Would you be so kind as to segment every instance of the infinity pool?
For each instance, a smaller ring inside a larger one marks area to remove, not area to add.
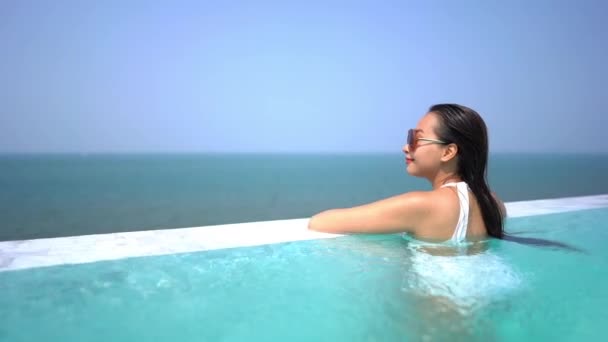
[[[492,341],[551,340],[555,341],[604,340],[608,314],[608,208],[601,208],[507,219],[507,230],[521,237],[548,239],[567,244],[571,247],[542,247],[495,239],[470,245],[465,249],[455,250],[442,246],[429,246],[402,235],[362,235],[165,255],[131,258],[73,265],[64,265],[0,272],[0,341],[275,341],[406,341],[433,340]]]

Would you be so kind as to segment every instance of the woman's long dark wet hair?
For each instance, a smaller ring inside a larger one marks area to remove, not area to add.
[[[578,248],[560,242],[536,238],[517,237],[504,232],[503,217],[499,204],[492,194],[487,181],[488,147],[488,137],[487,128],[484,121],[478,113],[472,109],[458,104],[437,104],[430,107],[429,111],[440,117],[440,123],[435,132],[439,139],[449,143],[457,144],[458,150],[457,154],[458,158],[457,173],[468,185],[477,199],[488,235],[496,238],[503,239],[519,243],[544,247],[561,248],[579,252],[584,252]]]
[[[435,132],[439,139],[449,143],[455,143],[458,148],[457,154],[458,158],[457,173],[468,185],[478,201],[485,226],[489,235],[498,238],[503,239],[503,219],[500,207],[490,190],[487,180],[488,148],[488,139],[487,128],[484,121],[478,113],[472,109],[461,105],[453,104],[435,104],[428,110],[440,118],[440,123]]]

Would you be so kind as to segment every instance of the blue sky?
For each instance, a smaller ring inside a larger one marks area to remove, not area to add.
[[[391,2],[269,1],[221,1],[40,1],[0,1],[0,152],[383,152],[400,151],[406,133],[433,103],[452,102],[468,105],[481,113],[489,127],[491,152],[608,152],[606,108],[603,100],[608,99],[608,6],[600,1],[458,1]]]

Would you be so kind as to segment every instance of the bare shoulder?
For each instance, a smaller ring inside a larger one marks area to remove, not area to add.
[[[444,187],[429,192],[429,197],[428,201],[432,202],[429,205],[434,209],[447,210],[448,212],[452,212],[453,207],[459,205],[459,202],[454,200],[455,196],[457,196],[456,189],[455,187]]]

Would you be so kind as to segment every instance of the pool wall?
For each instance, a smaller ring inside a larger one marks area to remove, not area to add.
[[[311,231],[307,229],[308,218],[294,219],[253,222],[208,226],[89,235],[0,242],[0,271],[7,271],[66,264],[75,264],[135,257],[171,254],[240,247],[254,246],[295,241],[334,238],[342,234],[330,234]],[[513,202],[506,203],[508,217],[512,218],[608,207],[608,194],[600,195]]]

